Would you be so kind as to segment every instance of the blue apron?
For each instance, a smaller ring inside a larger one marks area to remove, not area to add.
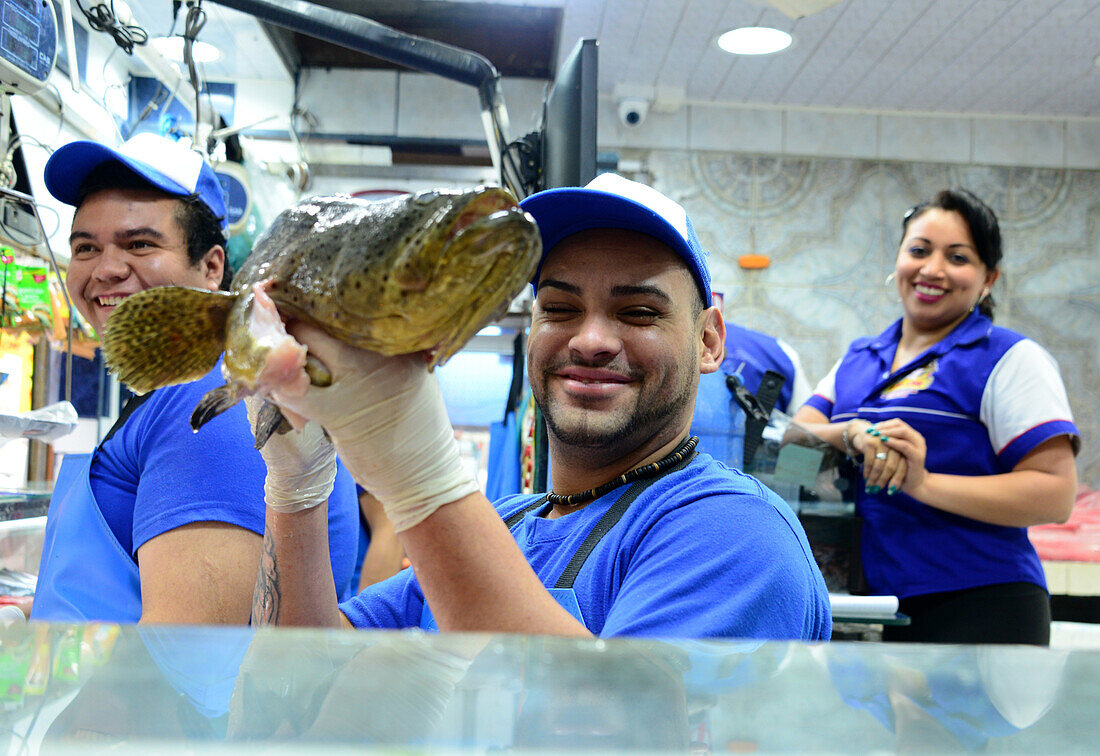
[[[142,614],[140,575],[136,561],[120,544],[104,518],[90,486],[90,469],[95,452],[88,454],[66,455],[57,476],[47,515],[43,547],[31,616],[32,620],[59,622],[104,621],[118,623],[137,623]],[[131,397],[97,449],[111,437],[153,392]]]
[[[105,521],[90,487],[89,473],[93,454],[65,455],[57,477],[47,516],[41,561],[31,616],[32,620],[59,622],[106,621],[120,623],[135,623],[141,618],[142,608],[138,567],[131,555],[124,550]]]
[[[745,443],[745,414],[727,386],[726,375],[722,370],[700,375],[695,407],[690,432],[700,439],[696,451],[710,454],[713,458],[733,469],[742,469]]]

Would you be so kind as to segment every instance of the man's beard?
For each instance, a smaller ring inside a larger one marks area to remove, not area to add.
[[[692,388],[691,383],[680,376],[680,385],[674,394],[662,402],[655,401],[656,397],[639,395],[633,407],[620,409],[613,415],[603,412],[570,408],[569,412],[579,414],[581,420],[567,424],[556,415],[555,403],[549,398],[549,391],[545,391],[544,396],[536,400],[551,435],[564,444],[574,447],[609,450],[621,444],[628,447],[636,443],[635,434],[644,434],[646,438],[656,434],[659,429],[674,421],[691,400]],[[543,386],[547,385],[549,374],[545,374]]]

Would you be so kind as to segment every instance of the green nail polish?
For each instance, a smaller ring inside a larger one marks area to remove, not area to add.
[[[887,436],[880,434],[878,434],[879,439],[884,442],[884,443],[889,441],[890,440]]]
[[[868,426],[865,430],[866,433],[872,434],[876,434],[879,432],[872,426]]]
[[[891,495],[891,496],[897,493],[899,489],[897,486],[893,485],[889,487],[887,491],[887,495]]]
[[[868,486],[865,491],[870,494],[877,494],[882,490],[880,486],[875,485],[873,486]]]

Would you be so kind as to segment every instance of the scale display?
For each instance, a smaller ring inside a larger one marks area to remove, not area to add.
[[[28,94],[34,93],[44,85],[55,64],[57,51],[57,23],[52,4],[47,0],[0,0],[0,86],[5,92]]]

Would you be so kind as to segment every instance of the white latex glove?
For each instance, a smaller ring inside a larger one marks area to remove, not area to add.
[[[265,483],[265,501],[270,508],[279,512],[290,513],[315,507],[328,500],[333,490],[336,473],[336,450],[319,425],[311,422],[284,434],[274,433],[260,451],[267,468]],[[246,398],[250,427],[254,427],[256,416],[264,401],[262,397],[253,395]]]
[[[345,344],[304,323],[295,323],[288,329],[332,373],[332,384],[326,387],[309,386],[302,394],[293,388],[275,389],[272,397],[282,407],[322,425],[330,435],[343,462],[359,483],[381,502],[397,533],[415,526],[440,507],[478,490],[477,483],[462,464],[458,447],[435,375],[430,372],[422,354],[387,357]]]

